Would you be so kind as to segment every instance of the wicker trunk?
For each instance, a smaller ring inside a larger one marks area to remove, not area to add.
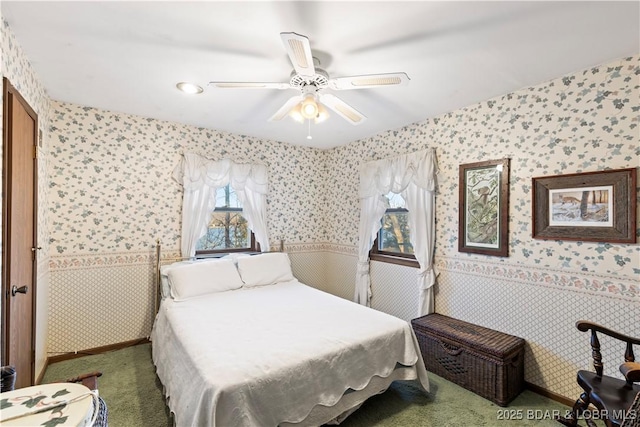
[[[419,343],[427,370],[432,372],[504,407],[524,389],[524,345],[525,341],[521,338],[479,326],[438,314],[430,314],[411,321],[414,330]]]

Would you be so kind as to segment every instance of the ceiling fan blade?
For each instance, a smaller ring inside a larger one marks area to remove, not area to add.
[[[287,116],[290,110],[302,101],[303,97],[300,95],[296,95],[288,100],[268,121],[275,121],[280,120]]]
[[[390,73],[367,75],[351,76],[347,77],[335,78],[329,80],[329,88],[336,90],[345,90],[377,87],[390,86],[403,86],[408,84],[410,79],[407,74],[403,72],[397,73]]]
[[[291,88],[289,83],[260,82],[225,82],[213,81],[208,84],[218,88],[229,88],[252,89],[287,89]]]
[[[280,33],[285,49],[296,72],[298,74],[305,77],[311,77],[316,74],[311,50],[309,41],[307,37],[291,32]]]
[[[366,120],[366,116],[359,112],[355,109],[337,97],[331,94],[322,94],[320,98],[321,103],[325,105],[349,122],[354,125],[358,125]]]

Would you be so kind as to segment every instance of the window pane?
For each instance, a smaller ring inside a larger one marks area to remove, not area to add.
[[[207,230],[206,234],[200,238],[196,246],[196,251],[237,249],[247,249],[251,248],[251,232],[247,225],[247,220],[242,216],[241,206],[233,189],[228,185],[217,190],[216,195],[216,206]]]
[[[404,200],[400,194],[390,193],[386,196],[389,201],[389,208],[383,217],[382,222],[382,227],[379,233],[378,240],[378,251],[406,254],[414,254],[413,246],[410,242],[410,232],[408,220],[408,212],[406,209]]]
[[[392,252],[407,254],[414,254],[413,245],[410,242],[410,234],[408,223],[408,211],[387,213],[383,216],[383,224],[380,232],[378,241],[379,245],[378,249],[381,251]]]
[[[387,197],[389,203],[389,207],[390,209],[401,208],[406,208],[406,203],[405,201],[400,194],[393,193],[389,193],[386,197]]]
[[[240,203],[237,198],[235,190],[229,185],[218,189],[216,193],[216,208],[228,207],[235,208],[240,208],[242,207]]]
[[[233,212],[215,211],[212,216],[207,232],[198,242],[196,248],[198,250],[210,250],[227,249],[250,248],[251,243],[250,236],[250,232],[247,226],[247,222],[242,215],[242,212],[237,211]]]

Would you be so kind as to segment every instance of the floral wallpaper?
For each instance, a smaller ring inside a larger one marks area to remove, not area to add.
[[[182,152],[192,151],[214,159],[229,158],[241,162],[255,162],[267,164],[270,186],[267,211],[270,237],[275,241],[296,242],[324,241],[324,153],[320,150],[151,119],[58,102],[53,102],[50,126],[52,142],[50,149],[50,209],[51,225],[50,242],[52,255],[146,250],[159,237],[167,249],[179,249],[182,194],[181,186],[171,178]]]
[[[357,245],[357,225],[359,206],[356,200],[360,162],[435,147],[440,171],[437,197],[436,256],[483,260],[488,257],[458,253],[458,166],[462,164],[507,157],[511,159],[510,184],[509,258],[499,260],[504,263],[569,270],[585,273],[601,273],[638,279],[640,275],[640,245],[536,240],[531,237],[531,178],[536,177],[640,166],[640,84],[639,56],[634,56],[570,75],[536,86],[527,88],[400,129],[394,130],[335,149],[327,153],[329,181],[337,183],[328,188],[329,211],[334,213],[336,219],[328,223],[327,238],[331,243]]]

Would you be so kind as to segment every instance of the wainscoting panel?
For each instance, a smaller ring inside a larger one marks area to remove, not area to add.
[[[348,300],[353,301],[355,289],[355,284],[357,264],[357,257],[354,255],[348,255],[336,252],[327,252],[326,254],[327,266],[326,264],[327,278],[326,282],[328,286],[327,291],[328,292]]]
[[[419,290],[417,284],[417,268],[409,267],[374,261],[370,266],[372,296],[371,303],[372,308],[395,316],[408,321],[417,317],[418,313]]]
[[[291,260],[294,275],[302,282],[342,298],[352,301],[354,297],[357,262],[354,248],[325,244],[315,245],[291,245],[286,248]],[[405,320],[410,320],[417,315],[418,308],[417,269],[378,262],[371,262],[372,308],[395,316]]]
[[[604,295],[597,296],[571,290],[516,282],[502,278],[492,278],[445,270],[439,275],[436,296],[436,312],[522,337],[526,340],[525,363],[525,380],[553,392],[569,398],[576,398],[581,392],[575,381],[576,370],[591,368],[591,351],[589,343],[589,334],[580,332],[574,327],[577,320],[589,320],[633,336],[639,335],[640,303]],[[606,373],[619,377],[618,366],[623,361],[624,345],[615,344],[604,336],[601,340]]]
[[[286,245],[285,250],[290,256],[293,273],[301,282],[348,300],[353,300],[357,259],[355,254],[356,248],[351,246],[326,243],[311,243],[307,244],[292,244]]]
[[[295,277],[301,282],[321,290],[329,292],[326,281],[326,268],[325,253],[320,251],[312,251],[310,252],[290,252],[289,257],[291,261],[292,271]]]
[[[153,263],[147,254],[129,255],[125,257],[118,254],[106,256],[58,257],[50,263],[50,299],[48,352],[50,356],[119,343],[146,337],[150,334],[154,313],[154,284]]]

